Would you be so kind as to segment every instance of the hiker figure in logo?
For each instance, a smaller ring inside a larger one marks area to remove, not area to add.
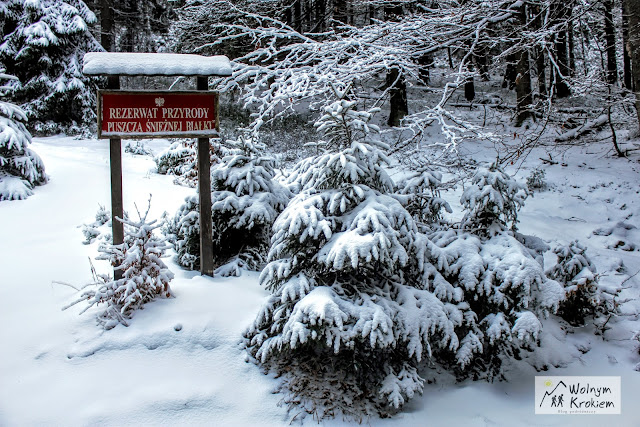
[[[551,408],[552,407],[556,407],[557,405],[557,396],[553,395],[555,396],[552,396]]]
[[[559,396],[558,397],[557,406],[563,407],[563,401],[564,395],[562,394]]]

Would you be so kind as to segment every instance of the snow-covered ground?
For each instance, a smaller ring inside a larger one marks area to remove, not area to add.
[[[171,285],[175,298],[155,301],[135,315],[130,327],[119,326],[109,331],[100,330],[90,312],[78,317],[79,307],[61,311],[75,296],[73,288],[53,282],[59,281],[79,286],[91,280],[89,258],[96,258],[97,244],[83,245],[82,224],[92,223],[99,205],[110,206],[108,142],[55,137],[35,139],[32,148],[42,157],[51,181],[25,201],[0,202],[0,425],[286,425],[290,418],[285,407],[278,406],[281,396],[272,393],[277,381],[247,361],[238,344],[242,332],[254,318],[268,292],[258,286],[257,273],[245,273],[239,278],[209,278],[181,269],[169,258],[166,262],[176,276]],[[543,238],[550,246],[578,239],[586,246],[599,271],[601,284],[626,288],[619,297],[622,312],[630,315],[611,320],[603,339],[588,326],[566,335],[553,320],[546,322],[543,349],[527,360],[512,365],[507,373],[508,382],[493,383],[471,382],[457,383],[442,373],[395,418],[369,421],[372,425],[516,426],[521,425],[601,425],[634,426],[640,424],[640,373],[633,368],[639,363],[638,342],[631,339],[635,331],[640,330],[640,273],[640,236],[640,162],[637,155],[625,160],[612,157],[608,145],[600,144],[553,154],[560,163],[546,166],[539,159],[547,153],[532,153],[518,175],[523,181],[536,166],[543,166],[550,188],[528,199],[521,213],[520,231]],[[538,375],[613,375],[622,377],[622,415],[534,415],[534,377]],[[150,218],[158,218],[165,210],[173,215],[185,198],[196,190],[172,185],[173,178],[156,174],[151,157],[124,154],[124,184],[125,210],[135,213],[134,202],[143,210],[152,193]],[[157,153],[169,143],[160,140],[146,144]],[[445,195],[453,205],[460,193]],[[104,271],[107,265],[94,261],[97,269]],[[325,424],[341,425],[340,419]],[[539,373],[533,366],[547,369]]]

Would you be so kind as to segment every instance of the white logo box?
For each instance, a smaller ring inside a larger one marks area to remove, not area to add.
[[[610,414],[621,414],[621,376],[535,376],[535,414],[589,415]]]

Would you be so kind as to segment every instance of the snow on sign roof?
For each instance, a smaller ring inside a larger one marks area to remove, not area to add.
[[[85,54],[84,59],[83,74],[88,75],[110,75],[133,76],[230,76],[232,73],[230,61],[226,56],[216,56],[208,57],[191,54],[151,53],[124,53],[102,52],[90,52]]]

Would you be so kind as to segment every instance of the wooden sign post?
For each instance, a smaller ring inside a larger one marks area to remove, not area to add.
[[[190,137],[197,138],[197,152],[200,229],[200,248],[201,274],[213,276],[213,251],[210,161],[210,138],[219,136],[218,107],[218,94],[208,91],[208,76],[231,76],[231,67],[228,58],[222,56],[204,57],[196,55],[92,52],[85,55],[83,72],[88,75],[100,75],[109,77],[107,90],[98,92],[98,138],[110,140],[112,218],[113,244],[118,245],[124,242],[123,224],[114,218],[123,218],[122,166],[121,138],[149,138]],[[119,78],[123,75],[130,76],[195,76],[197,80],[197,91],[180,92],[174,91],[121,91]],[[121,270],[114,270],[114,276],[117,280],[123,276]]]
[[[115,218],[124,218],[122,182],[122,167],[121,142],[121,138],[110,138],[110,169],[111,191],[112,219],[112,239],[114,245],[120,245],[124,243],[124,230],[123,223]],[[120,87],[119,77],[108,77],[108,88],[117,91]],[[117,269],[114,272],[114,279],[118,280],[122,278],[122,271]]]
[[[213,255],[212,214],[211,183],[210,143],[208,138],[197,138],[198,177],[199,199],[200,215],[199,219],[200,231],[200,246],[201,274],[211,276],[213,276]],[[208,91],[208,78],[204,77],[197,77],[197,89],[203,91]],[[216,125],[217,123],[217,114],[216,116]]]

